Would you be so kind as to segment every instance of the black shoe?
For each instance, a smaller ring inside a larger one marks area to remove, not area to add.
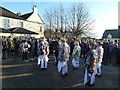
[[[94,82],[93,84],[89,84],[89,86],[94,86]]]
[[[68,73],[65,73],[65,75],[68,75]]]
[[[41,68],[41,70],[44,70],[44,68]]]
[[[91,84],[88,82],[84,84],[87,85],[89,86]]]
[[[98,77],[101,77],[101,75],[98,75]]]
[[[94,75],[97,77],[101,77],[101,75]]]
[[[44,68],[44,70],[47,70],[47,68]]]
[[[75,68],[78,69],[79,69],[79,67]]]
[[[73,69],[76,69],[74,66]]]
[[[72,69],[77,70],[77,68],[75,67]]]
[[[66,76],[62,74],[61,77],[65,77]]]
[[[98,77],[97,73],[95,76],[96,77]]]

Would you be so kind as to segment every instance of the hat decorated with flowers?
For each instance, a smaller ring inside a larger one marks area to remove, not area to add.
[[[66,42],[65,38],[61,37],[61,41],[62,41]]]

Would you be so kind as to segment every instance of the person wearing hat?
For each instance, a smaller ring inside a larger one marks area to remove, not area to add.
[[[29,50],[27,50],[31,47],[30,46],[25,39],[21,45],[22,52],[23,54],[22,53],[23,57],[23,61],[24,59],[27,63],[28,59],[28,54]]]
[[[42,38],[42,41],[39,43],[38,48],[38,55],[39,53],[38,60],[38,65],[40,65],[40,67],[43,71],[44,68],[46,71],[47,67],[47,63],[49,59],[48,56],[49,52],[49,48],[48,43],[45,39],[46,38]]]
[[[75,41],[74,45],[75,44],[72,55],[73,58],[72,63],[75,69],[79,68],[79,62],[80,58],[81,48],[79,45],[79,42],[78,41]]]
[[[70,44],[70,55],[72,55],[74,47],[75,46],[74,43],[76,41],[76,37],[75,36],[72,40],[72,42]]]
[[[95,73],[96,65],[97,53],[95,49],[94,48],[94,44],[90,44],[89,46],[90,50],[87,57],[86,62],[84,66],[85,66],[85,70],[84,81],[84,85],[86,85],[93,86],[95,82]]]
[[[96,45],[97,45],[96,49],[97,53],[97,57],[96,66],[96,71],[95,72],[97,73],[94,73],[98,76],[101,76],[101,65],[103,57],[104,50],[102,46],[104,44],[101,42],[97,42]]]
[[[61,50],[62,44],[59,40],[58,43],[56,50],[55,48],[55,54],[54,58],[56,66],[58,65],[58,58],[60,50]]]
[[[67,44],[65,39],[63,38],[61,38],[62,46],[61,46],[58,58],[58,72],[60,72],[60,73],[63,77],[68,74],[68,66],[67,62],[69,59],[70,48],[68,44]]]

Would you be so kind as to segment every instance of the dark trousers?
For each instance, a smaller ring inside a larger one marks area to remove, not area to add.
[[[108,64],[108,54],[104,54],[103,57],[103,64],[106,65]]]
[[[85,57],[87,52],[82,50],[81,49],[81,53],[80,58],[82,58],[82,54],[84,59]]]
[[[23,60],[28,60],[28,52],[23,52]]]
[[[118,60],[117,56],[112,56],[111,58],[111,62],[113,66],[116,66],[118,64]]]
[[[58,58],[56,56],[56,67],[58,64]]]
[[[120,67],[120,56],[118,56],[118,64]]]
[[[9,58],[8,52],[6,51],[2,51],[3,55],[2,58],[5,59]]]
[[[15,55],[18,55],[18,51],[19,52],[17,47],[14,51]]]

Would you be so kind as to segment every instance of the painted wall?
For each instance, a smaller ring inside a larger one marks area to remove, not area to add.
[[[36,22],[43,24],[43,23],[38,14],[36,13],[34,13],[26,20]]]
[[[39,33],[39,35],[31,35],[35,37],[44,36],[44,24],[42,24],[34,22],[22,20],[16,19],[5,17],[0,16],[0,22],[1,20],[0,24],[0,28],[4,28],[3,25],[3,19],[9,19],[10,21],[10,28],[16,27],[20,27],[20,22],[23,22],[23,28],[27,29],[31,31]],[[42,27],[42,32],[40,32],[40,27]],[[6,33],[6,35],[7,35],[7,34]]]

